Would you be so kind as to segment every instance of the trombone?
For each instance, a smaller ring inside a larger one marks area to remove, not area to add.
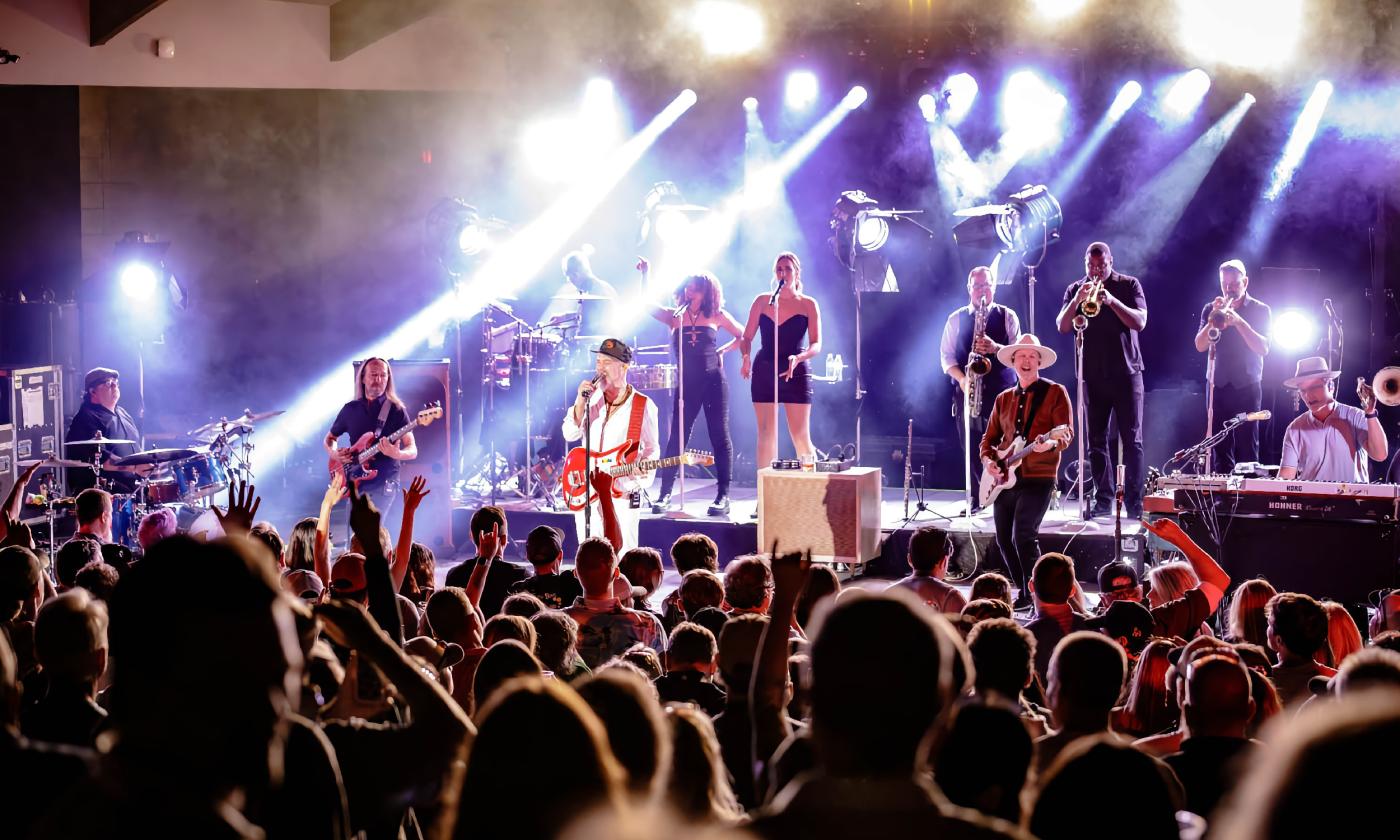
[[[1393,406],[1400,405],[1400,366],[1388,366],[1379,370],[1372,379],[1369,387],[1373,391],[1377,401],[1380,405]],[[1357,377],[1357,391],[1358,397],[1363,397],[1366,386],[1365,378]]]

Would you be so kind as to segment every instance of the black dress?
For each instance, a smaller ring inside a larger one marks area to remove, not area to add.
[[[760,347],[753,360],[751,371],[751,396],[754,403],[773,403],[774,366],[772,345],[773,321],[769,315],[761,314],[759,323]],[[788,357],[803,352],[808,328],[808,317],[800,314],[786,318],[778,328],[778,348],[781,367],[779,373],[786,373]],[[808,366],[805,361],[798,364],[790,380],[778,378],[778,401],[782,403],[811,404],[812,392]]]
[[[686,440],[690,439],[691,431],[702,408],[706,416],[707,428],[714,452],[717,481],[717,496],[727,495],[732,475],[732,447],[729,428],[728,390],[721,357],[718,351],[717,328],[713,326],[685,326],[683,331],[672,331],[680,345],[675,346],[678,357],[683,354]],[[664,455],[669,458],[679,454],[678,420],[680,390],[673,397],[670,430]],[[660,471],[662,496],[670,495],[679,468],[672,467]]]

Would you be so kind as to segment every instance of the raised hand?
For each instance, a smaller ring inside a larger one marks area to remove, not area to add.
[[[426,496],[430,494],[431,490],[426,489],[427,485],[425,477],[420,475],[413,478],[409,486],[403,492],[405,512],[416,510]]]
[[[5,516],[6,531],[4,540],[0,544],[6,546],[19,546],[33,550],[35,546],[30,528],[22,522]]]
[[[249,533],[261,500],[256,494],[254,485],[235,481],[231,486],[229,492],[229,503],[225,511],[220,511],[216,505],[213,510],[225,534],[240,533],[244,534]]]
[[[360,544],[367,550],[372,546],[377,548],[379,544],[379,533],[381,522],[381,516],[370,497],[360,493],[358,487],[352,482],[349,486],[351,507],[349,520],[352,532],[360,540]]]
[[[810,553],[796,552],[780,556],[774,555],[771,560],[771,569],[774,581],[774,593],[795,593],[800,591],[805,584],[811,564]]]
[[[323,507],[327,508],[332,507],[346,496],[345,483],[345,477],[343,472],[338,470],[332,474],[331,479],[323,498]]]
[[[478,557],[485,559],[493,559],[497,556],[504,541],[500,531],[499,523],[494,523],[490,532],[484,531],[480,533],[478,541]]]

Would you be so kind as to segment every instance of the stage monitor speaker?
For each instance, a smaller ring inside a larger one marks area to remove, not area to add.
[[[869,467],[858,467],[839,473],[821,473],[763,468],[758,472],[758,551],[770,552],[776,539],[779,552],[811,550],[813,561],[851,564],[852,571],[877,557],[880,547],[881,469]]]
[[[452,555],[451,501],[453,485],[451,443],[453,417],[448,360],[392,360],[390,364],[395,391],[410,418],[429,404],[440,401],[444,416],[427,427],[416,429],[413,434],[418,450],[418,458],[401,464],[400,481],[405,488],[415,476],[423,475],[431,491],[417,511],[414,526],[414,539],[430,548],[440,557]],[[397,506],[384,525],[394,534],[398,530],[402,508]],[[362,361],[355,361],[354,369],[357,382]]]

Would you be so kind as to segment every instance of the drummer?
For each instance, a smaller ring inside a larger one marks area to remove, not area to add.
[[[112,459],[140,452],[140,433],[132,417],[118,405],[121,395],[118,371],[98,366],[87,372],[84,381],[84,401],[70,422],[65,441],[90,441],[98,435],[111,440],[124,440],[129,442],[104,445],[102,478],[111,482],[112,493],[123,494],[134,492],[138,480],[153,471],[151,465],[120,467],[111,464]],[[96,485],[96,477],[90,468],[71,468],[66,471],[70,495]],[[65,453],[66,458],[91,462],[96,445],[67,446]]]

